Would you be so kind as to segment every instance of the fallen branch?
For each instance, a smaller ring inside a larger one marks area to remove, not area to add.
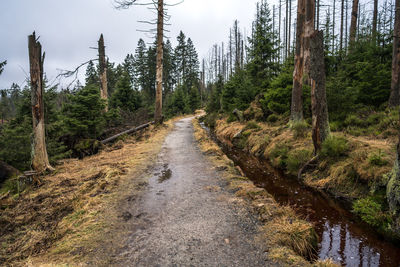
[[[298,179],[301,180],[303,172],[307,169],[306,168],[310,165],[314,163],[319,160],[319,155],[317,155],[315,156],[304,165],[303,166],[299,171],[298,174]]]
[[[155,123],[154,121],[139,126],[135,128],[130,129],[118,134],[106,139],[100,142],[103,144],[105,144],[113,141],[119,137],[124,135],[134,133],[140,130],[147,128],[151,125]]]

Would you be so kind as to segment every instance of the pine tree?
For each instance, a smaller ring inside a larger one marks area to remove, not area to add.
[[[74,140],[89,138],[95,139],[102,134],[104,128],[105,122],[103,114],[105,103],[100,97],[99,88],[93,85],[87,85],[74,95],[69,95],[69,102],[65,104],[62,110],[62,121],[67,135],[68,135]]]
[[[175,68],[176,68],[173,54],[173,50],[171,42],[168,39],[164,46],[164,60],[163,65],[164,63],[163,72],[164,96],[164,98],[173,91],[175,83],[175,79],[174,74]]]
[[[99,86],[100,84],[99,76],[96,70],[96,68],[93,62],[94,61],[89,61],[88,65],[87,66],[86,73],[85,77],[86,75],[85,81],[86,85],[94,85]]]
[[[147,86],[147,77],[149,70],[148,71],[147,52],[147,48],[145,43],[143,39],[139,39],[137,47],[135,51],[133,66],[133,68],[135,83],[138,86],[139,90],[145,91]]]
[[[185,61],[186,67],[185,76],[183,76],[184,80],[184,83],[189,92],[194,85],[197,88],[199,88],[199,71],[200,65],[197,52],[191,39],[189,38],[188,37],[185,52],[186,50]]]
[[[133,112],[138,109],[141,105],[141,101],[139,92],[132,88],[131,82],[129,74],[126,71],[121,77],[117,83],[115,92],[112,96],[110,103],[112,108],[119,108],[123,110]]]
[[[175,47],[174,54],[176,66],[176,74],[175,74],[178,84],[182,84],[186,75],[187,68],[186,63],[186,55],[187,53],[186,48],[187,50],[186,41],[186,37],[185,35],[181,30],[177,38],[178,45]]]
[[[253,85],[258,88],[258,91],[265,91],[271,80],[277,72],[279,68],[278,64],[273,60],[277,57],[278,53],[276,37],[272,27],[272,20],[269,7],[267,1],[263,0],[257,5],[256,21],[253,24],[252,34],[249,40],[249,47],[248,51],[249,61],[247,68],[251,77]]]
[[[2,61],[4,62],[0,62],[0,75],[1,75],[4,69],[4,67],[7,63],[7,61]]]

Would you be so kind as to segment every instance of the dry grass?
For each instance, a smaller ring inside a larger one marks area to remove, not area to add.
[[[107,148],[98,154],[81,160],[74,159],[66,160],[58,167],[55,173],[42,178],[44,183],[41,187],[31,189],[25,192],[17,199],[9,198],[1,201],[2,212],[0,218],[1,236],[0,259],[0,265],[23,265],[27,262],[35,266],[53,263],[67,263],[78,265],[84,255],[90,254],[95,246],[99,244],[107,237],[106,233],[114,226],[117,211],[113,206],[123,197],[135,190],[140,191],[140,185],[145,185],[144,181],[138,180],[141,174],[145,173],[148,165],[154,162],[166,135],[172,128],[173,122],[169,121],[163,126],[156,128],[152,127],[135,136],[128,137],[123,143],[119,142]]]
[[[306,172],[304,176],[304,181],[308,186],[326,190],[335,195],[340,195],[351,199],[361,197],[375,188],[386,183],[386,174],[390,172],[395,158],[395,139],[376,139],[368,137],[356,137],[339,133],[333,133],[334,136],[342,136],[348,141],[349,151],[347,155],[334,160],[322,159],[317,167]],[[245,138],[240,144],[244,151],[246,151],[256,156],[269,159],[274,167],[283,168],[286,172],[285,165],[281,163],[282,157],[275,158],[271,157],[278,146],[287,147],[288,151],[301,150],[313,151],[313,147],[310,130],[301,138],[294,138],[294,132],[287,126],[274,126],[267,123],[258,122],[259,129],[247,130]],[[234,137],[245,128],[246,124],[237,122],[227,123],[225,119],[216,121],[216,134],[219,140],[228,145],[233,146],[235,142]],[[377,165],[371,164],[370,157],[375,154],[383,154],[383,160],[388,164]]]
[[[226,171],[221,173],[229,182],[229,187],[236,190],[236,196],[250,204],[259,215],[260,219],[263,223],[261,240],[265,242],[269,250],[269,258],[282,266],[310,266],[313,265],[304,258],[306,257],[311,258],[317,244],[317,236],[311,224],[299,218],[291,208],[287,206],[281,206],[274,200],[272,196],[263,189],[257,187],[250,181],[246,177],[242,177],[239,172],[234,166],[233,162],[224,156],[220,148],[213,142],[209,138],[204,129],[202,129],[197,120],[194,120],[195,136],[202,151],[209,156],[210,161],[217,167],[225,166]],[[223,121],[217,121],[218,136],[225,136],[226,139],[232,138],[236,133],[242,130],[246,126],[235,122],[231,127]],[[256,131],[264,131],[264,129],[259,129]]]

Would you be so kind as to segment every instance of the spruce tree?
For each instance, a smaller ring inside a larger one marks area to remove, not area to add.
[[[115,92],[112,96],[110,103],[112,108],[119,108],[123,110],[133,112],[138,109],[141,105],[141,101],[140,97],[139,92],[133,89],[131,83],[129,74],[126,71],[121,77],[117,83]]]
[[[278,56],[277,39],[272,27],[272,19],[268,3],[264,0],[262,0],[258,5],[256,18],[253,24],[252,34],[249,40],[249,45],[248,54],[250,61],[247,66],[253,85],[257,87],[259,91],[265,91],[268,87],[271,80],[277,73],[279,69],[279,65],[275,62],[275,58]]]

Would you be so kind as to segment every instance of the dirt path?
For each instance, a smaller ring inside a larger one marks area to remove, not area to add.
[[[129,211],[132,215],[127,217],[127,223],[132,230],[126,245],[113,259],[111,264],[115,266],[266,266],[266,256],[262,245],[255,241],[257,235],[258,221],[245,207],[232,203],[233,194],[224,187],[225,183],[197,147],[193,134],[191,118],[178,121],[173,131],[167,136],[157,163],[150,171],[151,175],[147,191]]]

